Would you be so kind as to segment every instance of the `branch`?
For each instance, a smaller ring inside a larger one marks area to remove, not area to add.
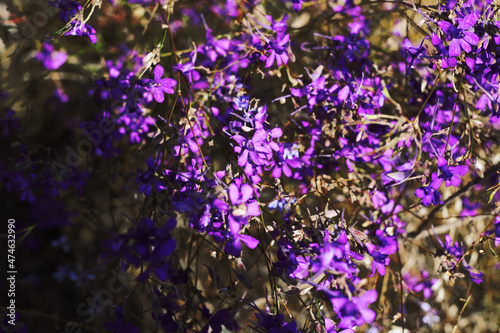
[[[418,236],[422,232],[426,229],[429,222],[440,210],[440,209],[446,205],[451,201],[460,195],[465,193],[472,187],[480,183],[484,179],[482,178],[487,178],[496,173],[500,168],[500,163],[498,163],[491,167],[484,173],[484,177],[477,176],[474,178],[466,185],[451,195],[441,204],[434,207],[426,217],[422,220],[417,229],[409,233],[408,234],[407,238],[414,238]]]

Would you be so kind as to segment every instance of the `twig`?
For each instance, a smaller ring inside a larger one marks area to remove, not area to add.
[[[402,324],[402,332],[406,331],[405,330],[405,326],[404,307],[404,297],[403,292],[404,294],[403,286],[402,265],[400,253],[399,248],[400,250],[399,243],[398,241],[397,254],[399,266],[399,274],[400,294],[400,309]]]
[[[471,298],[472,294],[470,290],[469,289],[469,294],[461,310],[457,319],[457,323],[454,327],[452,331],[452,333],[453,333],[457,332],[458,328],[458,324],[460,319],[461,319],[463,313]]]
[[[422,220],[417,229],[409,233],[408,234],[408,238],[416,238],[420,233],[424,231],[428,224],[437,213],[446,205],[451,201],[460,195],[465,193],[471,188],[481,182],[483,178],[488,178],[499,170],[500,170],[500,162],[490,168],[484,173],[484,177],[477,176],[473,179],[466,185],[448,197],[442,204],[436,205],[426,217]]]

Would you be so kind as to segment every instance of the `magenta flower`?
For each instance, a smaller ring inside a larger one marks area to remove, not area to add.
[[[194,62],[190,61],[184,64],[178,64],[173,67],[175,69],[181,72],[188,78],[189,82],[193,84],[193,83],[197,82],[200,78],[200,74],[195,70],[194,69]]]
[[[429,275],[428,271],[424,270],[422,273],[422,281],[415,285],[414,288],[414,292],[418,292],[422,291],[425,298],[428,299],[432,296],[432,287],[437,283],[439,279],[429,279]]]
[[[242,227],[234,224],[241,218],[247,220],[249,216],[260,216],[260,209],[257,201],[248,201],[253,195],[253,190],[251,185],[247,184],[242,184],[240,188],[234,183],[230,185],[229,192],[229,197],[231,201],[233,208],[230,219],[230,229],[235,233],[234,231],[238,230]]]
[[[290,149],[284,146],[281,146],[277,154],[277,160],[272,173],[273,177],[279,178],[283,172],[287,178],[292,176],[292,172],[291,168],[299,168],[302,164],[299,158],[297,150]]]
[[[234,147],[234,151],[239,154],[238,161],[238,166],[244,167],[248,162],[250,157],[251,162],[256,165],[268,165],[272,155],[272,151],[268,144],[266,146],[266,141],[268,133],[265,129],[260,129],[255,131],[252,139],[247,139],[241,135],[235,135],[230,138],[234,139],[239,145]]]

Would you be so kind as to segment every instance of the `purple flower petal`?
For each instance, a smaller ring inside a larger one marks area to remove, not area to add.
[[[161,79],[164,73],[164,68],[160,65],[156,65],[155,69],[154,70],[154,80],[157,82],[159,82]]]
[[[154,99],[159,103],[163,103],[164,99],[164,94],[161,90],[155,89],[153,93]]]
[[[245,149],[242,154],[238,157],[238,164],[241,168],[242,167],[246,165],[248,161],[248,157],[249,153],[248,150]]]
[[[464,38],[463,38],[468,44],[477,46],[479,42],[479,38],[475,33],[471,32],[464,32]]]
[[[284,36],[278,44],[281,46],[285,46],[289,41],[290,38],[288,37],[290,37],[288,33],[287,35]]]
[[[276,54],[274,50],[272,50],[270,55],[268,57],[266,61],[265,69],[266,68],[268,68],[272,66],[275,60]]]
[[[230,200],[233,205],[238,205],[243,201],[239,198],[240,196],[240,192],[237,185],[233,183],[232,183],[229,188],[228,192]]]
[[[258,202],[254,201],[247,204],[247,215],[250,216],[259,216],[261,212],[260,211],[259,205]]]
[[[460,43],[460,48],[466,52],[466,53],[470,53],[472,49],[469,43],[467,42],[463,39],[458,39],[459,45]]]
[[[454,29],[453,25],[449,22],[445,21],[439,21],[441,22],[437,22],[438,26],[444,31],[442,32],[449,33]]]
[[[458,29],[463,30],[467,30],[471,28],[476,24],[477,20],[477,18],[475,14],[473,13],[465,16],[460,22],[458,26]]]
[[[449,56],[453,57],[458,56],[460,55],[461,51],[459,40],[460,39],[454,39],[450,42],[449,51]]]
[[[258,246],[259,242],[259,240],[258,240],[253,237],[248,235],[240,234],[238,237],[245,245],[252,249],[254,249]]]
[[[250,198],[253,194],[253,189],[251,185],[247,184],[243,184],[240,190],[242,195],[241,202],[246,203]]]
[[[347,85],[341,89],[338,94],[338,99],[343,102],[344,101],[346,100],[350,92],[349,86]]]

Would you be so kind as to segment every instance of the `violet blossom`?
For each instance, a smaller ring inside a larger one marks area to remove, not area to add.
[[[168,78],[162,78],[164,73],[164,68],[160,65],[156,65],[154,71],[154,80],[150,83],[149,90],[153,95],[155,100],[159,103],[164,103],[164,93],[171,94],[175,93],[173,87],[175,87],[177,83],[174,79]]]
[[[43,43],[41,51],[36,54],[35,59],[41,61],[47,70],[55,70],[62,66],[66,61],[68,57],[65,51],[56,51],[52,45],[47,43]]]

